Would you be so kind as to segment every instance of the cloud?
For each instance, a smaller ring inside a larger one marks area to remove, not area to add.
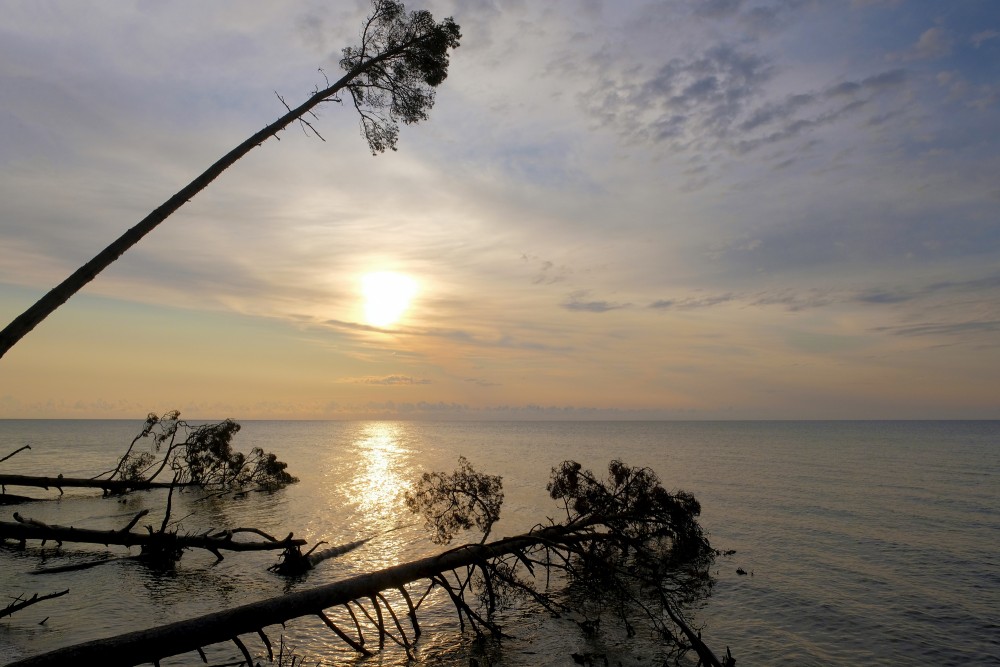
[[[736,14],[744,4],[744,0],[701,0],[694,3],[694,14],[697,16],[715,18]]]
[[[502,383],[495,382],[486,380],[481,378],[466,378],[465,381],[476,385],[480,387],[493,387],[502,386]]]
[[[936,59],[949,55],[952,49],[953,40],[949,31],[942,27],[937,26],[924,31],[914,45],[904,51],[888,54],[887,61],[907,62]]]
[[[893,327],[878,327],[873,330],[900,336],[946,336],[965,335],[971,333],[993,333],[1000,332],[1000,320],[975,320],[971,321],[943,323],[939,322]]]
[[[749,117],[740,124],[739,128],[748,138],[733,142],[738,153],[748,153],[763,146],[780,142],[797,137],[805,133],[836,122],[868,106],[874,95],[903,86],[907,79],[907,73],[901,69],[894,69],[859,80],[844,81],[830,86],[824,90],[793,94],[779,102],[769,102],[755,109]],[[836,106],[826,106],[827,102],[834,102]]]
[[[415,378],[404,375],[389,375],[381,377],[370,377],[347,379],[343,381],[349,383],[375,385],[390,386],[413,385],[428,385],[432,382],[427,379]]]
[[[632,141],[667,145],[672,152],[703,152],[708,148],[728,150],[736,155],[744,155],[765,146],[790,140],[843,120],[868,108],[878,96],[901,92],[908,80],[907,71],[897,68],[835,83],[823,88],[790,92],[778,98],[769,90],[777,85],[778,67],[771,57],[732,44],[720,44],[704,50],[698,57],[674,57],[650,73],[637,68],[627,75],[603,80],[587,94],[585,105],[588,112]],[[878,114],[885,119],[897,110],[881,101]],[[687,189],[692,192],[705,184]]]
[[[680,310],[691,310],[711,307],[740,299],[740,295],[731,292],[727,293],[701,297],[694,297],[682,299],[663,299],[652,302],[647,307],[654,310],[665,310],[669,309]]]
[[[983,43],[1000,37],[1000,31],[992,30],[986,30],[973,34],[970,39],[970,40],[977,49],[981,47]]]
[[[536,256],[529,256],[526,254],[522,254],[521,261],[526,264],[536,267],[536,272],[531,279],[531,283],[537,285],[549,285],[565,281],[572,272],[567,266],[558,266],[553,262],[548,260],[544,260]]]
[[[620,304],[604,301],[592,301],[586,302],[570,301],[562,304],[563,309],[578,312],[583,312],[602,313],[627,307],[629,304]]]
[[[569,300],[560,305],[567,310],[577,312],[581,312],[602,313],[630,307],[631,304],[625,303],[618,303],[601,300],[582,301],[589,294],[586,292],[578,292],[570,295]]]
[[[749,301],[749,305],[756,306],[782,306],[790,312],[795,312],[828,306],[837,303],[838,299],[830,290],[813,289],[803,291],[788,289],[784,289],[771,292],[759,293]]]
[[[908,288],[886,289],[875,289],[862,291],[854,295],[851,300],[861,303],[876,304],[888,304],[903,303],[920,299],[940,293],[959,296],[1000,289],[1000,272],[983,277],[956,281],[944,281],[912,286]]]
[[[332,319],[328,319],[321,323],[333,328],[350,331],[367,332],[381,332],[396,331],[392,329],[381,328],[354,322],[343,321]]]
[[[771,5],[759,5],[751,8],[740,16],[740,21],[750,34],[757,38],[767,35],[773,35],[790,24],[793,16],[793,11],[808,5],[808,0],[783,0]]]
[[[801,289],[785,288],[751,293],[729,292],[697,297],[663,299],[652,302],[646,307],[652,310],[689,310],[712,307],[727,303],[759,307],[781,306],[791,312],[837,305],[854,303],[877,306],[895,305],[921,301],[939,294],[954,298],[972,299],[976,294],[990,298],[990,292],[1000,289],[1000,273],[992,273],[983,277],[918,284],[903,288],[876,286],[861,288],[819,288]]]
[[[913,294],[887,292],[883,291],[873,291],[856,295],[855,300],[862,303],[879,304],[891,304],[907,302],[915,298]]]

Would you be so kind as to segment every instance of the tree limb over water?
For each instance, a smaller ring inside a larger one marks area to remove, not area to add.
[[[287,464],[277,459],[275,454],[254,447],[248,455],[233,450],[232,441],[242,426],[231,418],[212,424],[192,425],[180,418],[180,413],[175,410],[163,414],[149,413],[141,430],[118,461],[114,469],[91,478],[69,478],[62,476],[0,475],[0,505],[37,499],[6,495],[6,486],[27,486],[47,489],[56,488],[62,496],[64,488],[100,488],[105,495],[121,495],[132,491],[159,488],[196,487],[220,492],[255,490],[272,491],[299,480],[286,471]],[[174,477],[171,482],[155,481],[165,470]]]
[[[731,655],[721,662],[683,618],[680,606],[707,593],[712,583],[707,570],[715,555],[696,520],[701,508],[690,494],[666,492],[652,471],[613,461],[603,480],[571,461],[554,468],[548,490],[563,506],[566,518],[513,537],[462,546],[431,556],[329,584],[154,628],[75,645],[13,663],[10,667],[74,664],[131,665],[154,661],[229,641],[250,661],[249,651],[239,636],[257,634],[271,652],[265,629],[302,617],[314,617],[362,657],[384,649],[387,640],[399,646],[409,657],[421,632],[417,614],[430,593],[442,590],[455,607],[461,629],[469,628],[479,638],[498,641],[506,635],[502,626],[504,611],[518,605],[536,606],[593,631],[601,614],[611,613],[633,637],[640,626],[660,638],[665,655],[675,660],[693,649],[702,664],[717,667],[732,665]],[[487,534],[499,511],[500,480],[476,472],[465,460],[455,475],[431,477],[457,483],[420,485],[407,502],[425,514],[436,537],[441,535],[434,523],[457,525],[450,513],[470,511],[463,519]],[[467,503],[469,490],[486,502]]]

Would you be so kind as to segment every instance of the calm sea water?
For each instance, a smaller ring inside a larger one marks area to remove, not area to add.
[[[568,458],[602,471],[612,457],[655,469],[668,488],[692,491],[703,505],[702,522],[716,548],[737,550],[735,555],[717,560],[715,592],[692,612],[705,640],[721,654],[729,645],[741,665],[1000,665],[1000,422],[554,422],[532,423],[245,422],[235,444],[243,451],[258,445],[279,455],[302,482],[272,495],[253,494],[243,500],[197,501],[195,494],[183,494],[174,512],[185,532],[244,526],[339,544],[374,535],[367,545],[292,582],[266,572],[273,554],[233,554],[217,565],[211,555],[189,551],[173,572],[158,572],[134,561],[120,560],[87,570],[35,576],[32,570],[128,553],[125,549],[73,545],[0,549],[0,594],[10,597],[70,589],[71,593],[0,621],[0,664],[69,644],[181,619],[315,585],[438,551],[402,506],[402,492],[424,470],[452,470],[462,454],[480,471],[503,475],[506,502],[495,536],[514,534],[558,513],[544,489],[551,467]],[[139,421],[0,421],[0,456],[26,443],[33,447],[0,465],[3,473],[91,476],[110,468],[142,425]],[[573,665],[570,653],[606,653],[613,664],[655,664],[656,646],[646,638],[584,638],[566,621],[527,614],[509,619],[515,640],[505,643],[499,665]],[[151,509],[150,524],[161,521],[166,493],[137,493],[122,499],[103,499],[85,491],[10,490],[48,500],[0,510],[63,525],[117,529],[142,508]],[[418,653],[418,665],[468,665],[468,655],[449,602],[430,602]],[[302,654],[326,664],[355,664],[351,654],[317,621],[303,619],[273,632]],[[402,652],[390,648],[377,665],[406,664]],[[225,646],[209,656],[217,665],[235,657]],[[163,664],[201,664],[196,655]]]

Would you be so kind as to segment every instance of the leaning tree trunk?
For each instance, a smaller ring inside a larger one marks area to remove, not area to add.
[[[423,72],[422,67],[432,68],[441,65],[428,58],[421,59],[420,49],[432,52],[437,49],[458,45],[455,36],[442,47],[440,31],[445,28],[436,25],[430,32],[409,34],[400,43],[390,43],[391,48],[363,58],[336,82],[314,94],[303,103],[245,140],[99,253],[16,318],[0,332],[0,357],[43,320],[157,226],[210,184],[227,169],[252,150],[281,131],[294,121],[309,122],[303,118],[321,103],[336,99],[338,92],[350,87],[362,76],[385,65],[386,71],[397,69],[400,57],[408,68],[420,70],[422,74],[444,76],[439,72]]]
[[[254,662],[240,635],[259,635],[269,650],[271,645],[263,629],[301,617],[316,616],[343,641],[362,655],[372,655],[354,609],[358,609],[375,625],[380,649],[387,638],[403,647],[408,654],[420,632],[417,614],[423,596],[415,604],[406,586],[422,580],[430,580],[428,591],[435,586],[443,587],[457,607],[460,619],[464,615],[474,627],[479,623],[495,632],[500,631],[490,620],[482,617],[465,602],[464,595],[469,593],[470,579],[452,586],[445,575],[463,568],[478,569],[486,575],[491,559],[513,556],[530,567],[541,565],[529,555],[532,549],[576,548],[585,543],[607,539],[607,533],[586,531],[578,524],[574,526],[556,525],[487,544],[466,545],[446,552],[309,590],[300,591],[179,622],[70,646],[13,663],[6,667],[54,667],[70,664],[99,664],[105,667],[122,667],[158,661],[170,656],[196,651],[203,654],[202,647],[232,640],[250,665]],[[346,607],[356,629],[349,634],[328,617],[325,611],[340,606]],[[721,663],[685,624],[681,629],[697,640],[693,647],[706,666],[722,667]],[[411,629],[405,632],[400,618],[385,596],[387,591],[399,591]],[[370,601],[368,607],[361,605],[364,600]]]

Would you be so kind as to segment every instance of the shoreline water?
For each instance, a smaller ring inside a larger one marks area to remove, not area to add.
[[[399,523],[399,491],[418,471],[451,468],[462,453],[482,471],[503,475],[507,501],[497,535],[508,534],[554,511],[543,489],[549,468],[568,457],[599,470],[612,457],[654,468],[667,487],[691,490],[703,505],[702,520],[716,548],[737,550],[733,557],[718,561],[714,594],[701,605],[695,617],[713,648],[731,647],[740,665],[772,664],[776,657],[793,664],[988,664],[999,655],[1000,599],[1000,511],[996,491],[1000,472],[999,423],[987,421],[885,421],[835,422],[357,422],[245,421],[235,443],[243,452],[256,445],[275,452],[303,482],[263,502],[213,508],[215,520],[269,528],[342,544],[371,529]],[[37,630],[15,619],[0,628],[0,657],[61,645],[78,638],[106,635],[109,625],[140,622],[162,614],[173,619],[282,591],[282,584],[262,573],[267,561],[224,562],[218,567],[186,555],[174,577],[122,568],[50,581],[89,593],[94,608],[70,600],[54,609],[45,629]],[[3,463],[3,472],[57,464],[92,474],[108,468],[135,434],[142,422],[94,420],[0,420],[0,455],[28,436],[39,446]],[[420,531],[397,531],[389,542],[364,549],[301,583],[304,587],[432,549]],[[145,493],[121,504],[98,497],[31,505],[38,518],[95,524],[158,502]],[[540,652],[563,656],[592,647],[563,628],[551,637],[530,635],[511,647],[504,664],[536,664]],[[2,592],[16,595],[40,557],[52,564],[88,556],[78,550],[16,552],[3,548]],[[442,613],[422,664],[457,664],[459,640],[452,616]],[[295,637],[305,648],[324,649],[323,633],[303,629]],[[755,572],[753,577],[736,575],[736,567]],[[201,519],[191,517],[190,529],[202,528]]]

